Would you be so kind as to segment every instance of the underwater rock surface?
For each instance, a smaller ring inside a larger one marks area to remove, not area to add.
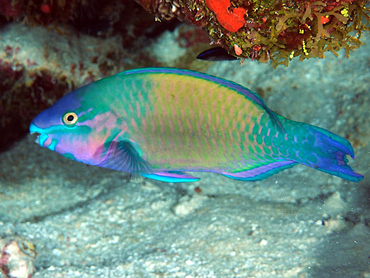
[[[148,180],[138,177],[128,180],[124,173],[88,166],[66,159],[54,152],[41,148],[34,143],[35,137],[30,135],[5,152],[0,153],[0,238],[8,238],[18,234],[35,244],[37,254],[34,264],[36,271],[33,277],[269,277],[369,277],[370,227],[369,175],[370,129],[368,104],[370,100],[369,37],[364,35],[365,45],[346,59],[341,51],[339,59],[332,55],[322,60],[312,59],[302,62],[293,60],[288,68],[273,69],[268,65],[247,61],[241,66],[236,62],[212,63],[208,73],[236,81],[259,93],[271,109],[289,118],[320,126],[347,138],[354,145],[356,160],[350,162],[355,170],[365,175],[364,180],[354,184],[300,165],[267,179],[256,182],[240,182],[214,174],[201,173],[201,181],[195,183],[171,184]],[[170,45],[174,37],[165,35]]]

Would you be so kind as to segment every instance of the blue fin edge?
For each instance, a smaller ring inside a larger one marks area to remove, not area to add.
[[[189,175],[177,173],[163,172],[159,173],[147,174],[139,174],[142,176],[148,178],[165,182],[171,182],[175,183],[182,182],[194,182],[200,180],[200,178],[194,177]]]

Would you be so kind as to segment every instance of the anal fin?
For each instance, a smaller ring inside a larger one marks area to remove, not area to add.
[[[234,173],[222,172],[220,173],[223,175],[229,178],[245,181],[252,181],[261,180],[269,177],[281,171],[292,167],[299,163],[289,160],[285,160],[283,161],[277,161],[264,165],[244,171]]]

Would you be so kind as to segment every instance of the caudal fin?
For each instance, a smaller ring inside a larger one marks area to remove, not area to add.
[[[315,133],[315,143],[312,149],[312,155],[316,157],[317,161],[312,162],[307,164],[303,163],[318,170],[337,176],[350,181],[357,182],[363,179],[363,175],[357,173],[348,165],[348,161],[346,157],[348,155],[354,159],[355,157],[353,149],[350,143],[345,139],[324,129],[315,126],[311,126]]]

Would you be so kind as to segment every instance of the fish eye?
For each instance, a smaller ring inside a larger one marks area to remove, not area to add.
[[[63,123],[67,125],[72,125],[76,123],[78,119],[78,117],[76,113],[72,112],[67,112],[63,117]]]

